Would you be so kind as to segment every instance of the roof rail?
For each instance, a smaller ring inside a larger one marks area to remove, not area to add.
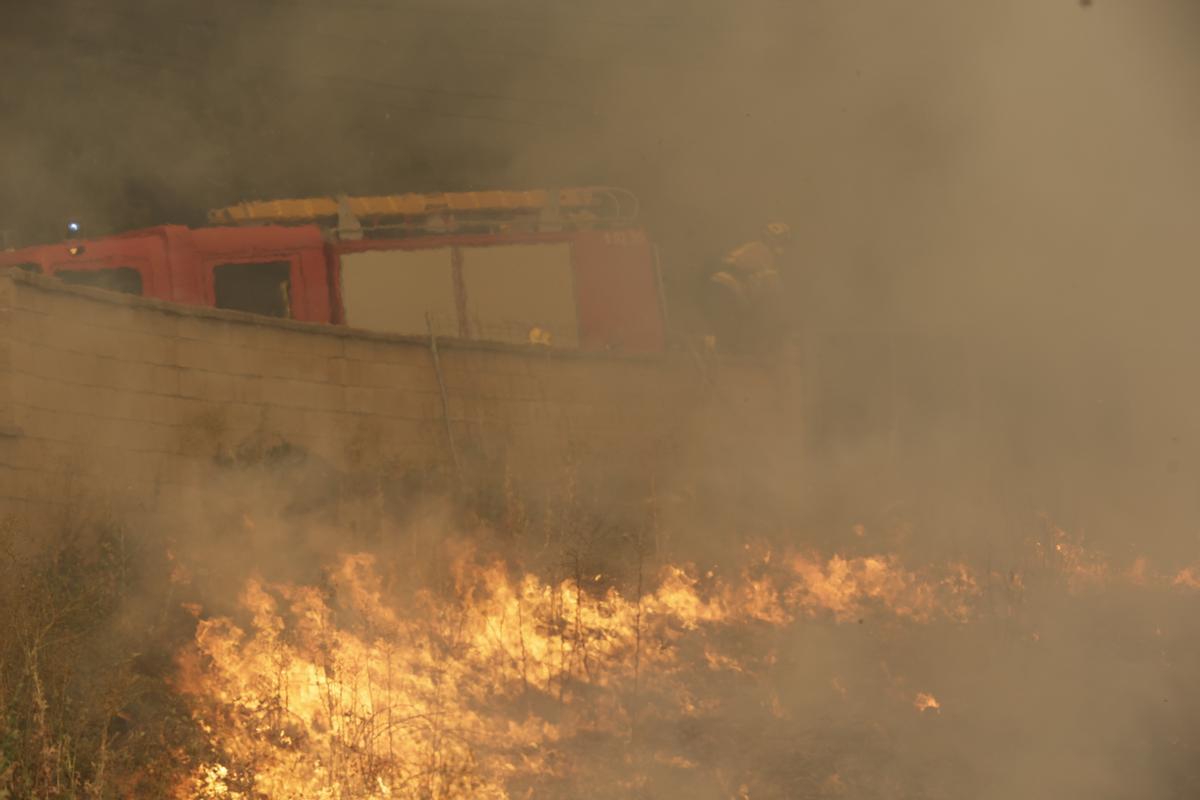
[[[461,224],[503,225],[515,220],[544,229],[548,227],[610,226],[631,224],[639,212],[637,197],[627,190],[613,187],[580,187],[554,190],[456,192],[353,197],[343,196],[244,202],[210,211],[208,217],[210,224],[226,225],[325,223],[339,230],[345,226],[348,232],[357,224],[366,229],[451,230]]]

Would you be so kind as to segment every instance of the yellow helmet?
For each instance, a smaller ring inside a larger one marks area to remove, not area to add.
[[[772,222],[766,225],[765,231],[768,238],[779,240],[786,240],[790,238],[791,234],[791,229],[786,223],[778,222]]]

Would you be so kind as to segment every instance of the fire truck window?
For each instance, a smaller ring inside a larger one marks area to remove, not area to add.
[[[134,295],[141,295],[143,288],[142,276],[138,270],[128,267],[94,269],[56,270],[53,276],[68,284],[85,286]]]
[[[465,287],[470,330],[472,338],[521,344],[547,343],[562,347],[578,347],[578,328],[571,249],[569,244],[507,245],[462,248],[462,274]]]
[[[431,324],[435,333],[444,336],[457,336],[460,332],[454,283],[452,253],[448,247],[410,250],[379,250],[342,254],[341,259],[341,284],[346,323],[352,327],[400,334],[425,335]]]
[[[12,265],[12,268],[30,273],[39,274],[43,273],[40,265],[32,262],[25,262]]]
[[[290,262],[286,261],[222,264],[215,267],[213,272],[216,307],[267,316],[286,318],[290,317]]]

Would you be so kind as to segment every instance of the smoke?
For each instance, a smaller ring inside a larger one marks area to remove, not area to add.
[[[803,342],[803,452],[720,451],[709,431],[697,431],[692,463],[662,486],[657,509],[672,558],[728,563],[754,533],[778,546],[846,553],[901,552],[918,563],[960,557],[1001,573],[1020,570],[1028,538],[1044,537],[1040,513],[1126,564],[1139,554],[1164,571],[1195,560],[1200,424],[1194,356],[1200,193],[1200,68],[1194,54],[1200,16],[1188,2],[1035,0],[970,3],[609,2],[600,6],[541,2],[277,2],[230,6],[55,0],[3,15],[0,227],[31,241],[53,238],[66,216],[80,215],[92,234],[161,222],[200,222],[204,208],[256,197],[601,183],[629,185],[643,200],[644,221],[661,245],[673,319],[686,337],[704,332],[694,297],[710,262],[774,217],[790,222],[798,240],[786,286]],[[1100,595],[1043,594],[1019,621],[927,633],[852,627],[788,632],[778,644],[801,664],[770,679],[816,722],[840,712],[806,682],[826,669],[873,686],[885,664],[937,686],[943,713],[896,717],[863,701],[855,713],[888,719],[892,738],[882,752],[898,775],[946,770],[975,797],[1169,795],[1196,782],[1185,761],[1195,746],[1195,694],[1181,679],[1195,663],[1194,629],[1179,597],[1114,590]],[[176,508],[182,552],[210,568],[205,598],[234,597],[252,567],[305,583],[342,550],[366,549],[419,564],[441,532],[472,527],[448,513],[389,508],[421,535],[388,544],[386,527],[348,538],[325,520],[297,534],[288,491],[238,475]],[[798,754],[777,741],[757,740],[764,770]],[[632,557],[602,538],[582,549],[631,567]],[[748,707],[731,703],[730,725],[766,724]],[[567,517],[545,513],[529,544]],[[230,548],[248,556],[226,570]],[[363,493],[361,519],[377,514]]]

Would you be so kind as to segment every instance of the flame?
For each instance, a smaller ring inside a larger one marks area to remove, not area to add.
[[[343,557],[324,588],[250,580],[239,598],[245,618],[199,618],[194,645],[180,656],[180,687],[191,699],[196,718],[210,738],[212,757],[197,768],[180,796],[203,798],[350,797],[507,798],[521,781],[566,779],[573,738],[630,730],[636,710],[685,717],[712,714],[721,701],[695,693],[682,678],[685,653],[697,652],[711,672],[749,678],[774,664],[772,653],[749,656],[723,642],[719,632],[738,626],[777,628],[816,617],[841,624],[871,611],[916,621],[966,618],[966,600],[978,591],[964,567],[938,577],[905,570],[894,557],[760,556],[732,583],[684,566],[665,566],[650,592],[630,599],[611,586],[601,591],[600,575],[550,584],[531,574],[515,576],[501,562],[476,563],[468,553],[456,563],[450,597],[422,589],[400,603],[389,603],[374,558],[360,554]],[[652,753],[653,760],[683,769],[699,769],[693,761],[673,753]],[[773,717],[787,715],[777,694],[764,701]]]
[[[941,706],[938,700],[931,694],[924,692],[919,692],[916,696],[913,703],[914,707],[920,712],[924,712],[928,710],[932,710],[936,712],[940,712]]]
[[[1061,529],[1055,529],[1053,549],[1058,568],[1066,575],[1069,587],[1075,591],[1101,585],[1107,581],[1112,573],[1110,565],[1098,554],[1091,552]]]
[[[827,777],[821,786],[821,796],[834,796],[846,794],[847,789],[846,785],[839,773],[835,772]]]
[[[1019,571],[976,572],[962,562],[924,569],[907,568],[896,555],[821,556],[748,547],[745,566],[728,577],[690,565],[664,565],[641,592],[622,593],[619,580],[603,572],[553,582],[462,550],[443,588],[399,591],[384,582],[382,566],[367,554],[341,557],[321,587],[251,580],[242,589],[237,617],[210,617],[198,606],[189,606],[198,623],[193,643],[179,655],[179,685],[208,741],[208,752],[176,795],[204,800],[253,798],[506,798],[587,794],[580,762],[601,742],[610,742],[623,791],[646,793],[651,772],[666,769],[703,774],[732,793],[749,793],[747,776],[722,773],[705,759],[656,742],[631,746],[639,726],[659,720],[716,720],[726,695],[714,686],[757,687],[759,704],[774,720],[797,716],[769,681],[781,664],[772,637],[789,625],[881,622],[959,625],[977,617],[985,589],[1005,592],[1013,615],[1026,585]],[[1050,549],[1038,551],[1071,590],[1116,581],[1200,589],[1194,567],[1166,577],[1141,558],[1125,571],[1058,531]],[[919,713],[941,713],[941,702],[930,692],[909,693],[898,676],[888,679]],[[822,786],[823,795],[850,791],[836,772]],[[829,676],[833,696],[850,698],[845,680]]]
[[[1063,578],[1069,591],[1076,593],[1103,588],[1115,584],[1125,584],[1138,587],[1169,586],[1185,589],[1200,589],[1200,566],[1192,565],[1169,575],[1156,571],[1146,556],[1138,555],[1124,568],[1113,563],[1104,553],[1090,549],[1084,543],[1082,536],[1074,535],[1058,527],[1052,527],[1050,533],[1052,546],[1048,548],[1040,541],[1033,542],[1034,552],[1052,571]],[[1024,581],[1020,574],[1013,572],[1013,585],[1023,591]]]
[[[947,575],[935,580],[904,569],[896,556],[873,556],[851,559],[836,556],[824,563],[808,557],[798,556],[793,558],[791,566],[799,581],[789,598],[810,615],[830,611],[840,621],[861,617],[873,602],[898,616],[924,623],[940,615],[965,622],[971,615],[970,600],[980,593],[974,574],[963,564],[953,564]]]
[[[1200,589],[1200,567],[1195,566],[1191,566],[1183,569],[1173,576],[1171,582],[1173,586],[1181,588],[1195,590]]]

